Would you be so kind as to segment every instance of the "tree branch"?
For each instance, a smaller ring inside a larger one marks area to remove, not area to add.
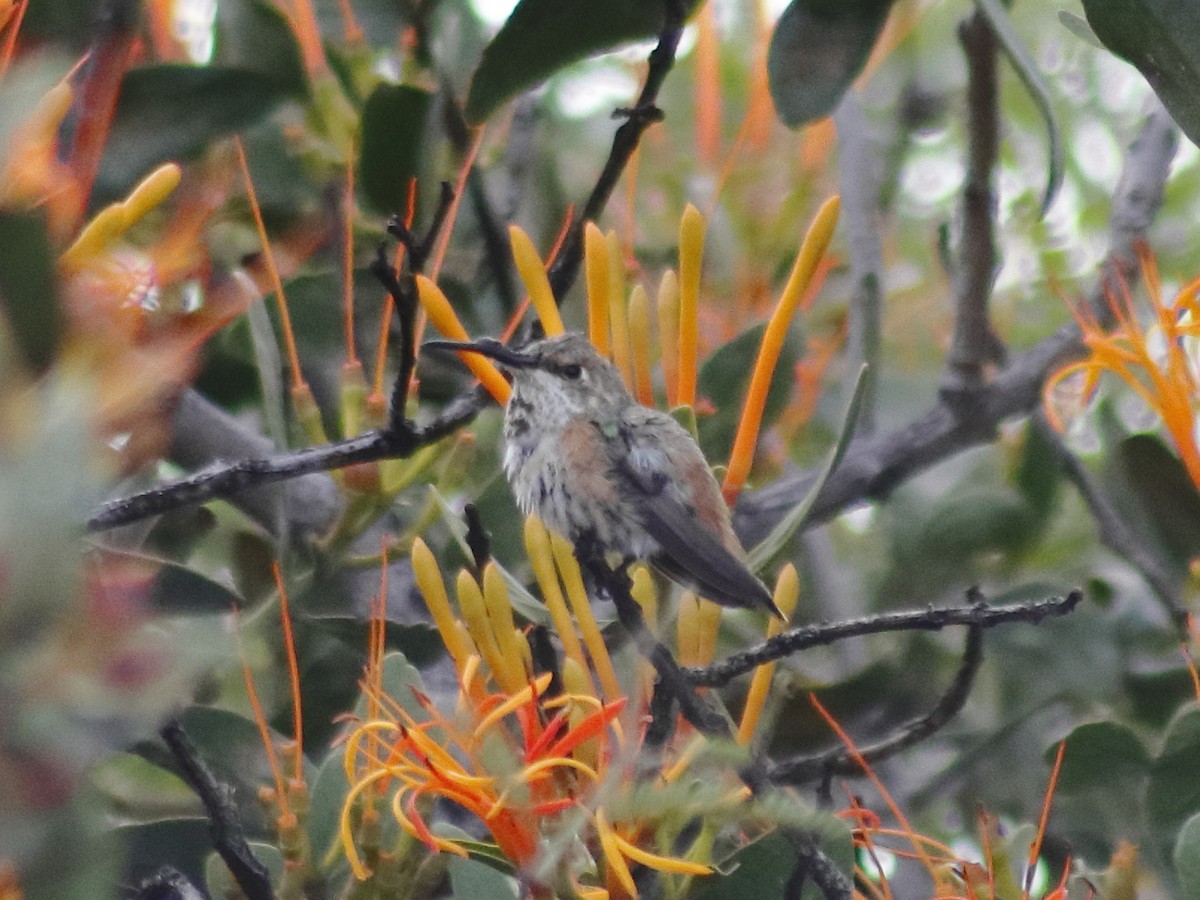
[[[872,745],[858,748],[857,754],[851,754],[846,747],[837,747],[825,753],[777,763],[768,769],[767,778],[773,782],[795,785],[819,778],[857,774],[860,769],[860,759],[869,764],[873,764],[892,756],[934,734],[960,712],[966,700],[983,657],[982,650],[983,625],[976,623],[969,626],[966,648],[961,665],[951,685],[932,710],[924,716],[903,726],[890,736]]]
[[[1077,326],[1072,323],[1014,358],[995,380],[972,394],[970,402],[952,406],[940,401],[913,422],[891,432],[855,441],[821,490],[806,521],[808,525],[827,520],[857,501],[881,498],[915,474],[966,449],[993,440],[997,426],[1010,417],[1027,415],[1040,401],[1042,387],[1047,377],[1059,366],[1084,353]],[[1161,202],[1163,188],[1177,143],[1177,130],[1167,111],[1156,104],[1128,155],[1110,216],[1110,251],[1088,300],[1103,322],[1111,315],[1104,292],[1117,286],[1119,272],[1128,280],[1136,277],[1135,243],[1143,238]],[[748,547],[758,542],[805,496],[816,475],[806,472],[783,477],[761,491],[745,492],[734,512],[734,526]]]
[[[962,230],[953,279],[954,329],[942,390],[949,402],[965,399],[985,383],[985,366],[1003,361],[1004,349],[989,320],[989,307],[997,264],[995,231],[996,196],[991,184],[999,150],[999,90],[997,66],[998,51],[996,38],[983,14],[977,11],[970,19],[960,25],[958,34],[968,65],[967,104],[968,164],[961,206]]]
[[[609,156],[595,185],[581,212],[569,230],[558,255],[548,274],[553,293],[560,303],[575,280],[583,257],[583,234],[586,223],[599,217],[643,134],[651,125],[663,118],[663,113],[655,104],[663,83],[674,64],[676,50],[683,31],[685,12],[683,0],[665,0],[665,20],[656,46],[650,55],[646,81],[634,108],[615,111],[614,116],[624,116],[627,120],[616,130]]]
[[[1171,617],[1174,624],[1186,634],[1188,613],[1182,602],[1180,593],[1181,585],[1154,551],[1129,524],[1117,509],[1108,495],[1076,455],[1072,453],[1042,414],[1034,416],[1033,425],[1054,449],[1068,479],[1074,486],[1086,504],[1095,522],[1100,542],[1124,559],[1141,574],[1152,591]]]
[[[218,781],[198,753],[178,721],[172,721],[162,728],[161,736],[179,764],[188,783],[200,798],[208,815],[214,847],[228,868],[238,886],[249,900],[274,900],[275,895],[267,868],[255,857],[245,839],[244,831],[232,800],[232,788]]]
[[[694,686],[719,687],[764,663],[775,661],[809,647],[825,645],[852,637],[888,632],[916,630],[937,631],[949,626],[967,625],[988,628],[1014,621],[1036,624],[1047,618],[1069,615],[1083,598],[1082,591],[1074,590],[1064,598],[1055,597],[1040,601],[996,607],[980,602],[965,606],[879,614],[841,622],[802,626],[791,629],[706,667],[689,667],[682,670],[687,682]]]

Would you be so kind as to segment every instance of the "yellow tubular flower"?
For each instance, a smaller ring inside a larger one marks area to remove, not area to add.
[[[613,830],[603,809],[598,809],[595,814],[595,822],[598,836],[608,869],[614,876],[628,895],[636,898],[638,894],[632,875],[622,855]]]
[[[608,291],[608,309],[612,343],[611,347],[613,360],[627,386],[632,389],[633,384],[632,365],[630,354],[628,326],[626,310],[624,257],[616,231],[609,231],[605,236],[607,247],[609,266]]]
[[[698,598],[691,590],[680,591],[676,629],[677,653],[681,666],[694,666],[699,655],[700,639],[700,610]]]
[[[657,308],[662,371],[666,392],[667,407],[672,409],[678,405],[680,304],[680,291],[678,277],[673,270],[668,269],[662,275],[657,296]]]
[[[596,692],[588,670],[585,654],[569,612],[556,570],[548,531],[537,517],[531,516],[525,520],[524,535],[527,555],[552,621],[562,643],[565,657],[574,661],[587,678],[587,689],[583,692],[593,696]]]
[[[712,662],[715,652],[722,612],[722,607],[715,603],[706,599],[700,599],[698,606],[698,624],[696,638],[696,660],[695,665],[706,666]]]
[[[481,655],[491,671],[496,681],[505,692],[510,693],[519,690],[520,686],[510,684],[506,677],[507,669],[497,644],[487,612],[483,596],[478,585],[469,572],[464,570],[459,573],[456,586],[459,605],[466,625]]]
[[[608,702],[613,702],[624,696],[598,625],[593,614],[579,567],[575,559],[572,545],[564,538],[556,534],[550,534],[551,548],[574,612],[585,645],[591,658]]]
[[[136,186],[126,199],[112,204],[93,217],[73,244],[60,257],[60,264],[67,270],[76,268],[87,260],[100,254],[115,240],[120,237],[149,212],[162,204],[178,186],[182,177],[182,170],[176,163],[166,163],[149,174]]]
[[[748,746],[762,715],[775,669],[775,662],[759,665],[755,670],[747,696],[737,734],[737,742],[743,746]],[[774,594],[774,602],[789,621],[798,601],[800,585],[797,570],[793,564],[787,563],[779,573]],[[784,621],[772,617],[768,624],[767,633],[768,639],[780,633],[787,626]]]
[[[610,343],[608,317],[609,291],[609,261],[607,244],[601,230],[590,220],[585,227],[585,260],[589,333],[589,340],[601,355],[607,356],[610,352]]]
[[[694,205],[688,204],[681,219],[679,245],[679,336],[677,405],[694,407],[697,379],[698,312],[701,272],[706,226],[706,222]]]
[[[423,275],[416,275],[419,300],[429,319],[444,337],[467,342],[470,338],[445,295],[435,283]],[[502,405],[506,404],[511,391],[509,384],[491,362],[478,353],[459,353],[460,358],[490,394]]]
[[[473,652],[469,640],[464,640],[464,636],[450,606],[443,578],[433,554],[421,537],[416,537],[412,546],[411,559],[417,585],[439,632],[441,638],[461,679],[468,660]]]
[[[830,242],[838,219],[840,204],[839,196],[834,195],[822,205],[806,234],[785,288],[764,332],[722,488],[726,501],[732,503],[744,485],[752,464],[770,383],[792,319]]]
[[[524,656],[521,651],[521,644],[525,643],[524,639],[515,628],[511,605],[503,578],[495,564],[489,562],[483,573],[483,595],[492,631],[506,671],[504,678],[506,684],[521,684],[528,680],[528,671],[524,666]]]
[[[594,691],[589,673],[575,660],[568,657],[563,660],[561,671],[564,690],[567,694],[592,696]],[[599,738],[590,738],[580,744],[573,752],[574,756],[594,769],[597,765],[599,754]],[[588,711],[578,704],[574,702],[568,715],[568,723],[571,729],[576,728],[588,716]]]
[[[639,403],[649,406],[655,405],[651,381],[650,362],[651,332],[649,301],[648,296],[643,286],[638,283],[631,291],[628,306],[628,325],[630,337],[631,359],[634,383],[634,394]]]
[[[563,333],[564,328],[542,260],[528,235],[518,226],[512,225],[509,229],[511,245],[518,272],[529,293],[531,302],[541,321],[546,335],[555,335]]]

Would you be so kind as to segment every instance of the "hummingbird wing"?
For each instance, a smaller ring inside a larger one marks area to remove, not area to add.
[[[704,501],[712,516],[727,516],[719,490],[703,457],[689,434],[671,417],[645,407],[631,407],[623,416],[619,432],[624,447],[614,454],[615,469],[627,484],[640,524],[661,549],[650,561],[667,576],[720,605],[764,609],[782,618],[766,587],[725,544],[719,528],[728,528],[727,520],[709,525],[697,507]]]

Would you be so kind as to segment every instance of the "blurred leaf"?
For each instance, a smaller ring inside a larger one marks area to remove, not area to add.
[[[144,555],[106,548],[95,551],[100,559],[144,565],[146,570],[154,572],[149,597],[151,606],[158,611],[171,614],[225,614],[244,605],[241,597],[235,592],[198,571],[173,562]]]
[[[1013,66],[1042,117],[1046,126],[1048,142],[1048,170],[1047,183],[1041,202],[1040,212],[1043,217],[1061,187],[1065,166],[1065,150],[1062,142],[1060,129],[1054,112],[1049,89],[1029,49],[1016,31],[1003,4],[998,0],[975,0],[977,8],[985,15],[1004,52]]]
[[[714,415],[698,417],[698,441],[709,461],[723,461],[728,459],[742,413],[744,401],[766,327],[766,322],[748,329],[710,354],[701,367],[698,377],[699,391],[710,400],[716,409]],[[773,374],[763,413],[762,430],[768,428],[785,408],[792,393],[795,365],[803,353],[803,336],[797,328],[788,331]]]
[[[741,900],[748,897],[765,899],[783,897],[785,886],[796,866],[796,851],[781,834],[775,832],[746,845],[720,864],[721,869],[730,874],[696,880],[694,892],[695,900]]]
[[[770,92],[780,119],[789,127],[794,128],[831,114],[863,67],[884,26],[893,0],[792,0],[779,19],[770,44],[767,63]]]
[[[239,897],[243,895],[240,889],[222,858],[214,851],[208,855],[204,867],[204,885],[210,897]],[[284,857],[278,848],[268,843],[250,841],[247,845],[255,858],[267,868],[272,884],[279,884],[284,871]]]
[[[1042,429],[1027,426],[1015,480],[1019,491],[1031,509],[1043,523],[1049,518],[1057,504],[1063,475],[1057,452]]]
[[[242,130],[266,117],[289,93],[277,80],[257,72],[230,68],[163,64],[139,67],[128,72],[123,82],[99,178],[106,194],[115,195],[125,191],[150,169],[164,161],[194,158],[216,140]]]
[[[278,340],[264,302],[258,299],[248,306],[245,317],[249,329],[262,397],[262,410],[266,434],[270,437],[277,451],[288,449],[287,412],[288,397],[284,382],[284,368]]]
[[[339,817],[350,787],[344,770],[342,754],[339,748],[329,752],[327,758],[321,763],[316,777],[310,786],[311,805],[308,820],[308,830],[314,858],[319,861],[323,859],[338,839]]]
[[[485,49],[479,66],[473,76],[465,108],[466,118],[473,123],[483,122],[500,106],[521,92],[533,87],[567,65],[628,42],[649,38],[660,32],[664,21],[664,3],[659,0],[521,0],[495,37]],[[696,0],[685,0],[689,11],[696,6]]]
[[[1111,789],[1116,782],[1141,777],[1149,772],[1151,761],[1149,755],[1138,738],[1128,727],[1115,722],[1103,721],[1084,724],[1074,729],[1066,738],[1067,745],[1057,787],[1061,793],[1070,793],[1096,788]],[[1057,744],[1047,750],[1046,760],[1052,763],[1057,751]]]
[[[1100,41],[1085,19],[1067,11],[1059,10],[1058,15],[1060,23],[1074,35],[1097,49],[1104,49],[1104,45]]]
[[[1153,838],[1164,858],[1168,860],[1175,845],[1177,833],[1185,821],[1200,811],[1200,708],[1193,706],[1177,716],[1169,726],[1162,751],[1153,764],[1146,796],[1147,812]]]
[[[1137,67],[1170,112],[1175,121],[1192,142],[1200,144],[1200,5],[1188,0],[1084,0],[1083,5],[1088,22],[1096,36],[1109,50]]]
[[[488,863],[472,858],[448,856],[447,865],[453,896],[457,900],[474,900],[474,898],[488,898],[488,900],[516,900],[520,895],[516,879],[512,876],[504,874]]]
[[[1116,461],[1124,478],[1134,493],[1159,540],[1173,560],[1182,567],[1200,552],[1200,495],[1179,458],[1157,437],[1147,434],[1136,434],[1122,441],[1116,449]]]
[[[762,541],[751,550],[748,557],[748,563],[752,571],[761,572],[785,546],[792,536],[802,525],[824,484],[840,463],[852,439],[867,392],[868,380],[866,376],[868,365],[864,363],[857,374],[852,395],[842,421],[840,431],[821,468],[805,496]]]
[[[410,180],[418,176],[433,94],[411,85],[380,84],[369,96],[362,111],[359,176],[362,193],[369,204],[382,214],[403,213],[406,207]]]
[[[118,825],[113,833],[124,849],[126,870],[130,876],[139,880],[157,871],[164,865],[173,866],[197,886],[204,883],[205,860],[212,846],[211,825],[203,816],[159,820],[154,822]]]
[[[56,256],[50,244],[44,215],[39,211],[0,210],[0,247],[4,247],[4,263],[0,268],[0,313],[7,324],[26,363],[39,373],[52,363],[60,338],[61,324],[55,270]]]
[[[389,619],[385,621],[385,646],[390,650],[399,651],[412,661],[423,665],[436,659],[443,650],[436,628],[427,623],[409,624],[395,622]],[[371,624],[368,620],[352,616],[316,614],[308,617],[310,621],[353,647],[360,648],[366,646]]]
[[[302,97],[308,90],[308,78],[299,44],[287,18],[281,10],[265,0],[222,0],[217,6],[214,52],[211,65],[257,73],[274,81],[284,93]]]
[[[384,656],[381,689],[383,693],[397,703],[419,723],[429,719],[429,714],[416,699],[416,693],[424,693],[424,684],[420,673],[402,653],[394,652]],[[361,720],[366,720],[367,701],[365,696],[360,697],[355,707],[355,715]]]
[[[1200,900],[1200,812],[1188,819],[1180,830],[1175,844],[1173,856],[1176,874],[1181,888],[1180,897],[1184,900]]]

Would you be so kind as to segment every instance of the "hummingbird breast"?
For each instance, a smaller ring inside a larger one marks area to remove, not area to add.
[[[504,468],[519,507],[525,515],[536,515],[550,528],[575,542],[588,533],[607,551],[634,558],[644,558],[656,552],[659,547],[641,525],[631,497],[622,489],[607,448],[597,425],[583,417],[575,417],[557,428],[543,429],[528,427],[519,419],[514,422],[510,414],[505,427],[506,444]]]

